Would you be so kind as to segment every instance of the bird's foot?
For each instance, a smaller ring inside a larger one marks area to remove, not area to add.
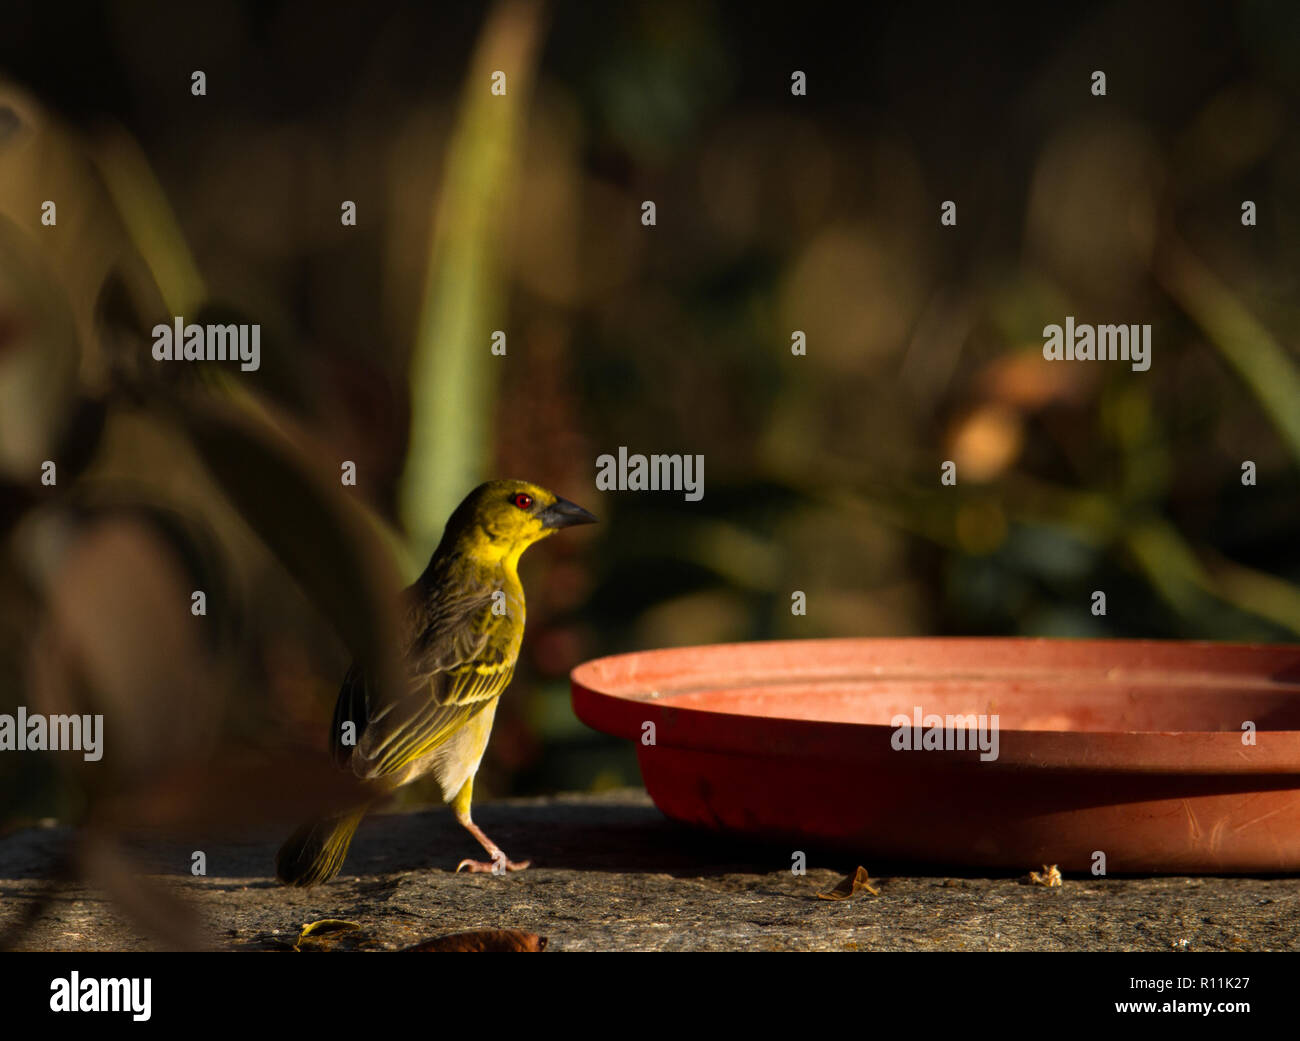
[[[468,858],[460,862],[456,869],[457,873],[464,869],[472,873],[486,873],[499,874],[527,869],[530,865],[530,861],[517,862],[509,860],[502,851],[497,850],[492,861],[488,862],[478,861]]]

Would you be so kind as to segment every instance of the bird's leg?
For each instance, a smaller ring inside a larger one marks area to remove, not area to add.
[[[530,861],[515,862],[508,859],[505,854],[470,818],[468,814],[462,815],[458,813],[457,817],[461,824],[474,836],[493,859],[489,862],[478,861],[468,858],[461,861],[456,870],[465,869],[473,873],[490,872],[496,874],[501,874],[507,871],[519,871],[530,867]]]
[[[471,778],[464,785],[454,798],[452,804],[457,819],[461,825],[473,835],[492,859],[490,862],[477,861],[467,858],[458,864],[456,872],[466,869],[472,873],[487,873],[502,874],[508,871],[517,871],[526,869],[530,865],[530,861],[515,862],[508,859],[504,852],[471,820],[470,808],[473,779]]]

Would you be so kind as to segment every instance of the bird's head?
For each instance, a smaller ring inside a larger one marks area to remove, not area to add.
[[[471,555],[483,562],[506,560],[514,562],[527,547],[568,526],[596,522],[593,515],[575,504],[536,484],[517,480],[500,480],[483,483],[465,498],[449,519],[443,539],[443,547]]]

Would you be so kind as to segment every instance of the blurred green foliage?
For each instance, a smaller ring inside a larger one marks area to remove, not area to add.
[[[328,4],[225,2],[194,9],[149,2],[82,11],[84,35],[52,45],[56,5],[19,5],[0,48],[0,368],[0,523],[11,545],[0,575],[0,701],[23,704],[65,546],[122,506],[169,518],[157,552],[183,571],[217,575],[228,593],[212,598],[222,733],[246,743],[319,745],[349,655],[380,655],[383,591],[419,568],[449,508],[481,476],[520,476],[549,485],[600,515],[587,538],[554,541],[524,564],[530,623],[516,685],[504,701],[480,785],[495,794],[631,783],[633,751],[585,731],[568,710],[567,669],[593,655],[655,646],[836,635],[1019,634],[1290,641],[1300,635],[1300,312],[1299,20],[1286,3],[1080,5],[1027,22],[953,4],[943,12],[895,3],[835,14],[712,4],[382,6],[365,19]],[[263,323],[263,369],[161,372],[147,355],[152,324],[191,310]],[[1070,314],[1082,321],[1152,324],[1153,365],[1044,363],[1041,330]],[[595,458],[618,449],[705,455],[706,496],[596,492]],[[0,758],[0,787],[22,815],[75,814],[84,798],[32,756]],[[57,493],[38,484],[44,458],[63,459]],[[338,488],[339,461],[357,463],[358,487]],[[208,97],[189,94],[190,69],[208,72]],[[58,228],[38,223],[46,198],[58,198]],[[808,97],[790,96],[791,70],[808,72]],[[957,201],[958,226],[940,227],[941,201]],[[488,354],[492,330],[508,331],[507,356]],[[1108,96],[1089,93],[1091,70],[1107,71]],[[942,461],[957,462],[959,485],[939,486]],[[489,94],[493,69],[506,69],[509,94]],[[340,224],[341,201],[357,202],[358,226]],[[1259,226],[1241,226],[1244,199],[1258,204]],[[794,329],[807,332],[808,356],[790,355]],[[790,615],[794,589],[808,594],[808,616]],[[639,223],[645,199],[657,202],[657,227]],[[1096,589],[1107,591],[1108,615],[1088,611]]]

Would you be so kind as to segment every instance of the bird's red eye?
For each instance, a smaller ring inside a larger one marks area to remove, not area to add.
[[[533,498],[529,495],[525,493],[518,493],[513,498],[513,504],[521,510],[526,510],[530,508],[533,503]]]

